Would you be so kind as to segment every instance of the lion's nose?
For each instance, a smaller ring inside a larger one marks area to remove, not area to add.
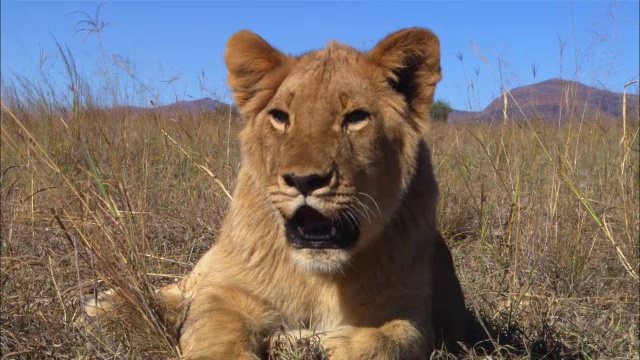
[[[283,175],[283,179],[287,186],[296,188],[299,192],[305,196],[316,190],[330,185],[331,179],[333,175],[333,171],[331,171],[325,175],[313,174],[305,175],[287,174]]]

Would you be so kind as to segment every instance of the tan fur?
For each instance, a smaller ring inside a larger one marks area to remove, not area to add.
[[[246,123],[241,135],[242,162],[233,201],[216,244],[199,260],[192,273],[178,284],[159,290],[166,307],[181,312],[180,343],[185,358],[232,359],[259,359],[267,351],[269,335],[276,330],[312,327],[323,334],[323,344],[333,359],[425,359],[432,350],[437,336],[443,335],[450,340],[460,339],[464,331],[464,302],[448,248],[437,231],[435,214],[437,187],[424,137],[430,106],[440,74],[439,41],[429,30],[414,28],[392,33],[372,50],[364,53],[332,41],[326,48],[297,57],[285,56],[249,30],[238,32],[228,42],[225,59],[229,72],[229,84]],[[360,235],[354,246],[346,249],[295,249],[285,237],[285,220],[305,203],[329,218],[344,210],[360,224]],[[305,196],[285,178],[288,173],[298,176],[317,174],[327,179],[323,185]],[[345,123],[345,116],[356,109],[370,114],[362,121]],[[273,118],[273,109],[289,114],[288,124]]]

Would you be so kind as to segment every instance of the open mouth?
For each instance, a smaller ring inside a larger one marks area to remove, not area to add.
[[[316,210],[309,206],[305,205],[298,209],[292,218],[286,221],[286,232],[288,239],[293,247],[300,249],[308,248],[315,249],[341,249],[353,246],[357,240],[359,233],[359,225],[355,219],[345,214],[341,213],[333,219],[326,217]]]

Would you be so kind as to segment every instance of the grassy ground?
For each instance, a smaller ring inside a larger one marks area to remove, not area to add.
[[[186,273],[213,241],[226,210],[238,165],[238,151],[235,138],[240,122],[227,113],[180,114],[171,118],[158,113],[78,107],[63,112],[43,106],[34,106],[3,95],[1,180],[2,212],[1,312],[0,349],[3,358],[163,358],[180,356],[174,339],[164,329],[149,295],[151,287],[171,282]],[[428,135],[441,192],[439,211],[440,226],[451,247],[468,304],[471,332],[460,350],[454,353],[441,350],[435,358],[477,358],[489,353],[493,358],[639,358],[639,329],[639,165],[638,114],[632,114],[625,133],[620,124],[600,124],[579,118],[560,128],[539,123],[507,124],[435,124]],[[78,326],[80,295],[118,286],[132,304],[110,328],[89,330]],[[281,347],[280,359],[295,351]]]

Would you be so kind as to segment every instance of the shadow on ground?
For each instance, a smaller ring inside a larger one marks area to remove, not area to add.
[[[505,326],[478,312],[471,308],[467,308],[467,329],[465,338],[457,346],[448,344],[446,349],[437,351],[434,358],[439,359],[451,359],[484,357],[499,358],[558,359],[582,360],[587,358],[586,354],[574,352],[561,343],[555,330],[550,326],[544,326],[541,334],[533,337],[529,335],[516,323]]]

